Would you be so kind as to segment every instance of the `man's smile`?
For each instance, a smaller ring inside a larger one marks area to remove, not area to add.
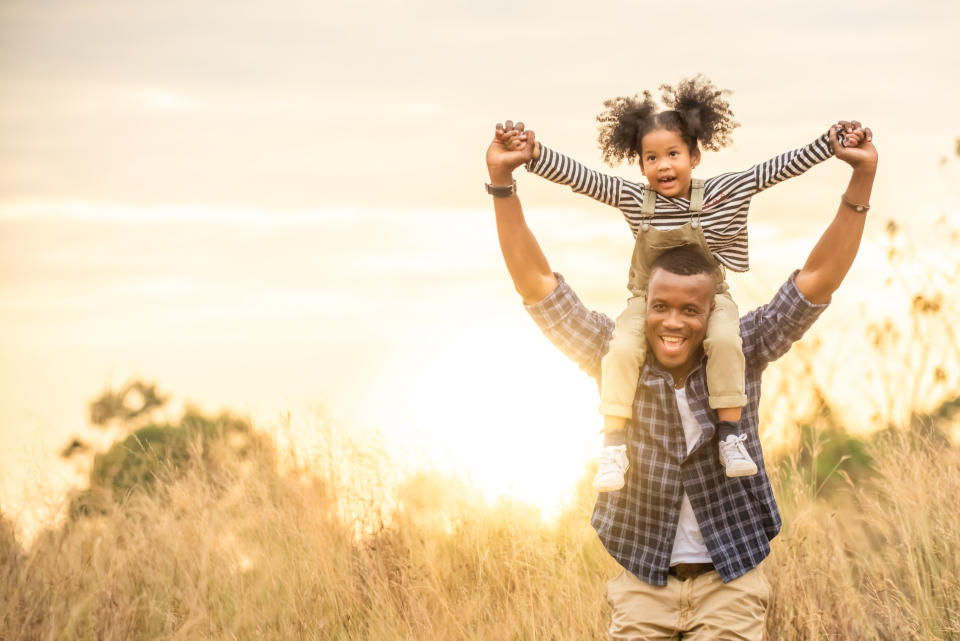
[[[660,338],[665,352],[670,353],[675,353],[681,351],[686,340],[686,337],[671,335],[661,335]]]

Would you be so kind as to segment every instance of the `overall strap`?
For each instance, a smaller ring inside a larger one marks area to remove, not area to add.
[[[695,179],[697,178],[691,180],[690,212],[698,214],[702,212],[704,200],[704,189],[705,181],[702,179]]]
[[[644,196],[641,209],[641,213],[644,218],[652,218],[655,213],[655,209],[657,192],[649,185],[646,185],[644,189]]]

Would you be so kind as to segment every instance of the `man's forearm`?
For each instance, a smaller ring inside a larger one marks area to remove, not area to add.
[[[796,278],[796,284],[801,293],[812,303],[826,303],[840,285],[852,265],[860,245],[866,217],[866,213],[859,213],[845,203],[841,203],[834,219],[811,252],[804,266]],[[850,203],[865,205],[869,203],[876,170],[876,165],[866,164],[855,168],[844,195]]]
[[[516,289],[526,304],[538,303],[556,288],[557,281],[539,244],[526,223],[519,197],[515,194],[509,197],[493,197],[499,243],[507,267]],[[490,171],[492,184],[507,185],[513,182],[512,173]]]

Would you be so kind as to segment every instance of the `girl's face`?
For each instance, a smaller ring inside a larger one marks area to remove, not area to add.
[[[657,129],[647,132],[641,139],[642,172],[654,190],[664,196],[690,198],[691,170],[699,164],[700,158],[699,149],[692,154],[679,132],[666,129]]]

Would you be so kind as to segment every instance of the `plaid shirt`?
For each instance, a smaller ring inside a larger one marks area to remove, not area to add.
[[[672,379],[651,354],[642,368],[634,401],[634,414],[627,427],[629,468],[624,489],[598,495],[591,522],[607,550],[623,567],[651,585],[665,586],[684,490],[688,494],[707,549],[723,581],[727,583],[758,565],[770,552],[770,541],[780,530],[781,520],[764,464],[758,432],[758,411],[762,372],[768,363],[785,354],[818,317],[826,305],[814,305],[805,299],[794,284],[795,272],[770,302],[740,317],[740,328],[746,365],[747,404],[743,409],[740,427],[748,436],[745,446],[760,469],[753,477],[727,478],[719,461],[715,433],[716,413],[709,408],[704,354],[695,365],[686,382],[687,399],[704,433],[688,455]],[[587,309],[559,274],[559,286],[543,300],[526,308],[547,337],[586,372],[599,381],[601,359],[608,349],[615,322],[609,317]]]

